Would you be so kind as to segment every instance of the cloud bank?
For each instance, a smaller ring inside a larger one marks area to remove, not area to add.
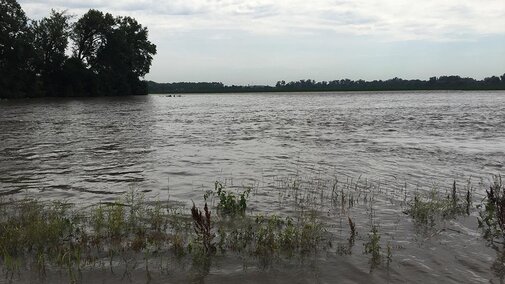
[[[164,1],[142,0],[128,0],[106,1],[102,0],[76,1],[51,0],[47,1],[35,0],[22,0],[21,4],[29,16],[36,18],[46,15],[50,8],[67,9],[71,13],[79,15],[92,7],[117,14],[133,15],[141,20],[146,25],[158,31],[173,33],[202,29],[211,30],[234,30],[262,34],[285,34],[303,32],[329,31],[339,33],[364,36],[370,35],[382,37],[386,40],[414,40],[418,39],[439,40],[465,40],[484,35],[495,34],[505,34],[505,0],[448,0],[444,1],[434,0],[419,1],[377,0],[258,0],[245,1],[233,0],[180,0]]]

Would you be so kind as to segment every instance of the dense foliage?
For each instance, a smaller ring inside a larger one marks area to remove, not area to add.
[[[349,79],[316,82],[312,79],[287,82],[279,80],[275,86],[237,86],[235,85],[227,86],[219,82],[203,82],[193,83],[189,82],[165,83],[148,82],[149,89],[149,93],[220,93],[243,92],[273,92],[306,91],[380,91],[403,90],[505,90],[505,74],[499,77],[494,76],[479,80],[457,76],[447,76],[433,77],[428,80],[406,80],[399,78],[395,78],[387,80],[378,80],[370,81],[358,80],[354,81]]]
[[[131,17],[114,17],[96,10],[90,10],[75,22],[71,22],[73,18],[64,12],[52,10],[49,16],[37,21],[29,20],[16,0],[0,0],[0,98],[58,96],[86,96],[147,94],[147,83],[141,80],[149,71],[153,57],[156,53],[156,46],[148,40],[148,30]]]

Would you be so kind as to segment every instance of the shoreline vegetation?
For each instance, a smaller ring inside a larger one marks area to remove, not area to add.
[[[209,274],[214,262],[228,258],[243,264],[243,268],[256,267],[260,271],[284,262],[296,262],[329,255],[343,258],[353,255],[363,255],[371,273],[375,270],[387,271],[397,252],[405,249],[405,240],[383,227],[376,213],[377,208],[387,203],[400,208],[398,218],[407,218],[421,240],[433,238],[451,228],[447,226],[448,221],[463,218],[477,219],[482,235],[482,241],[497,251],[498,257],[491,268],[497,277],[503,278],[505,274],[503,267],[505,231],[505,190],[500,177],[495,177],[482,199],[471,185],[460,188],[454,183],[445,190],[433,190],[429,192],[409,191],[405,188],[396,190],[386,189],[363,180],[341,182],[337,180],[313,186],[300,179],[286,180],[279,189],[279,206],[292,206],[294,211],[290,215],[260,214],[250,207],[250,197],[256,193],[253,187],[230,188],[217,181],[213,190],[205,191],[197,206],[194,201],[190,206],[170,206],[168,201],[146,199],[143,193],[132,190],[114,202],[96,204],[83,208],[59,201],[43,201],[27,197],[23,198],[0,196],[0,267],[8,281],[52,282],[56,276],[61,281],[73,283],[87,282],[85,276],[100,272],[103,278],[117,275],[129,279],[139,274],[148,282],[164,273],[173,277],[173,271],[181,271],[186,280],[201,281]]]
[[[131,17],[117,16],[92,9],[77,19],[63,11],[51,10],[50,15],[39,20],[29,20],[16,0],[0,0],[0,21],[1,25],[0,48],[0,98],[47,97],[147,95],[147,83],[141,79],[149,72],[153,57],[156,53],[156,46],[148,40],[148,30]]]
[[[287,82],[285,81],[278,81],[275,86],[261,85],[226,85],[220,82],[187,82],[159,83],[152,81],[147,81],[148,90],[149,94],[220,93],[243,93],[266,92],[331,92],[358,91],[411,91],[424,90],[428,91],[437,90],[505,90],[505,74],[498,76],[492,76],[479,80],[457,76],[448,76],[432,77],[428,80],[407,80],[399,78],[395,78],[387,80],[375,80],[371,81],[346,79],[327,81],[316,81],[311,79]]]

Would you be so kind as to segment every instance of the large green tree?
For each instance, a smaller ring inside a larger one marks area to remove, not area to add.
[[[72,33],[72,38],[75,43],[73,50],[73,55],[84,63],[88,67],[96,65],[97,52],[107,44],[107,41],[111,34],[115,25],[115,19],[111,14],[107,13],[105,14],[97,10],[91,9],[78,20],[74,25]]]
[[[96,79],[86,85],[93,85],[93,89],[100,95],[114,95],[147,94],[147,85],[139,79],[148,73],[153,57],[156,53],[156,46],[148,40],[148,30],[131,17],[114,17],[110,14],[94,10],[90,10],[74,24],[72,35],[75,45],[73,52],[73,57],[79,60],[86,69],[93,72]]]
[[[58,95],[63,96],[65,95],[62,84],[63,68],[67,59],[66,51],[69,43],[70,27],[70,16],[64,11],[58,11],[52,10],[49,16],[34,22],[32,27],[34,36],[33,45],[35,49],[37,57],[36,64],[36,71],[42,83],[45,94],[52,96]]]
[[[156,53],[156,46],[148,40],[148,30],[131,17],[117,17],[115,20],[115,26],[106,38],[106,44],[102,45],[97,51],[96,59],[91,66],[105,82],[110,82],[105,87],[104,91],[114,95],[129,94],[143,94],[147,93],[147,85],[139,80],[140,77],[144,77],[149,71],[153,57]]]
[[[130,17],[119,17],[117,20],[118,27],[115,32],[116,44],[120,44],[123,50],[122,55],[126,60],[130,72],[131,72],[138,77],[144,77],[149,72],[153,57],[156,53],[156,46],[148,40],[148,32],[147,28],[142,26],[134,19]]]

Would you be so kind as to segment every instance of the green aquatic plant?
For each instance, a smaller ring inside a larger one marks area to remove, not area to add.
[[[215,189],[214,193],[218,199],[217,209],[220,214],[229,216],[242,215],[244,214],[247,208],[247,200],[251,191],[250,187],[243,192],[239,194],[235,194],[229,191],[225,190],[223,184],[217,181],[215,183]]]
[[[435,190],[430,191],[427,195],[416,194],[413,199],[408,205],[408,207],[404,212],[413,218],[416,224],[429,227],[435,227],[438,220],[454,219],[455,217],[471,213],[469,207],[471,203],[470,189],[468,189],[465,200],[460,199],[457,193],[456,183],[454,182],[452,187],[451,194],[444,197]]]
[[[267,256],[271,255],[278,250],[280,243],[279,241],[280,237],[280,229],[282,225],[282,221],[277,216],[273,216],[269,218],[266,218],[262,216],[258,216],[255,221],[256,225],[254,237],[255,243],[255,248],[254,253],[258,256]]]
[[[368,240],[364,245],[364,252],[365,254],[369,254],[371,255],[370,264],[371,262],[371,267],[372,269],[376,267],[381,264],[382,258],[381,248],[380,241],[381,237],[377,226],[373,225],[369,234],[368,235]]]
[[[78,224],[83,221],[78,214],[70,211],[71,205],[66,203],[56,202],[48,204],[36,200],[26,199],[12,204],[6,209],[9,214],[0,216],[0,263],[4,265],[7,271],[12,273],[19,272],[23,263],[32,263],[40,275],[44,275],[46,270],[46,263],[50,262],[62,267],[66,267],[70,272],[69,276],[74,280],[74,267],[80,267],[81,258],[78,237],[80,233]],[[33,256],[28,262],[26,255]]]
[[[502,239],[498,242],[502,242],[505,237],[505,188],[502,184],[501,176],[499,176],[494,178],[493,182],[490,186],[489,190],[486,190],[486,197],[484,203],[477,206],[480,210],[479,212],[478,225],[483,231],[484,237],[492,243],[497,241],[497,239]]]
[[[290,256],[296,253],[301,255],[308,254],[316,251],[319,246],[323,243],[325,230],[323,224],[317,220],[314,216],[302,216],[296,220],[289,217],[283,218],[274,215],[269,217],[261,216],[256,217],[255,222],[253,240],[256,255],[269,255],[281,253]]]
[[[125,206],[120,203],[116,202],[106,206],[105,214],[107,223],[106,222],[107,235],[109,239],[113,242],[121,242],[126,232],[125,232],[128,228],[125,212]]]

